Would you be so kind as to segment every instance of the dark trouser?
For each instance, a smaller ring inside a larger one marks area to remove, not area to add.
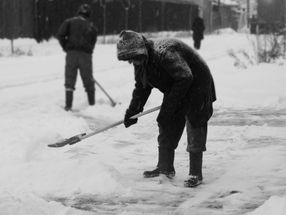
[[[196,49],[200,49],[201,45],[201,39],[195,39],[194,42],[194,46]]]
[[[189,121],[187,120],[186,124],[187,130],[187,136],[188,142],[187,151],[189,152],[193,152],[193,153],[206,151],[207,130],[207,122],[199,127],[193,127]]]
[[[68,51],[66,56],[65,77],[65,86],[67,90],[74,90],[75,88],[76,81],[77,77],[77,71],[79,70],[83,83],[84,89],[85,87],[86,92],[93,91],[95,90],[95,86],[94,82],[92,66],[92,55],[84,52],[78,51]]]
[[[206,151],[207,123],[199,127],[193,127],[189,121],[184,115],[179,115],[173,122],[173,123],[166,126],[159,125],[159,134],[158,138],[159,150],[159,156],[158,163],[157,167],[162,171],[170,171],[174,170],[174,152],[177,147],[184,130],[185,124],[187,128],[187,139],[188,143],[187,150],[190,154],[190,169],[192,169],[192,172],[199,173],[201,176],[202,160],[202,156],[197,154],[202,154],[203,151]],[[193,167],[195,162],[195,170]]]

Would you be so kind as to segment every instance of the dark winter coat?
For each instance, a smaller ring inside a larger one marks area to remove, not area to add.
[[[146,40],[146,46],[148,50],[148,62],[143,66],[134,66],[135,70],[135,87],[129,109],[138,112],[142,111],[145,104],[151,92],[152,88],[158,88],[164,95],[163,101],[157,121],[160,123],[161,120],[172,122],[172,118],[178,114],[184,113],[192,124],[194,126],[199,126],[208,121],[211,116],[213,111],[212,104],[216,99],[216,96],[213,79],[209,69],[207,65],[204,61],[194,50],[184,43],[178,40],[172,39],[164,39],[156,41]]]
[[[57,37],[64,51],[69,51],[73,50],[77,51],[81,51],[92,54],[95,44],[97,40],[97,31],[93,24],[88,19],[83,16],[80,15],[75,17],[65,20],[58,30]]]
[[[202,40],[204,37],[204,33],[205,27],[203,19],[200,17],[196,17],[192,25],[193,35],[193,39],[196,40]]]

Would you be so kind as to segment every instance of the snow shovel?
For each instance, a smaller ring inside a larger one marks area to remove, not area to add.
[[[113,108],[116,104],[116,103],[111,97],[105,90],[98,82],[98,81],[94,79],[95,84],[98,85],[98,86],[109,99],[111,103],[111,105]]]
[[[94,135],[102,132],[119,125],[124,123],[124,120],[122,120],[102,128],[94,131],[88,134],[85,133],[79,134],[64,140],[53,144],[49,144],[48,147],[52,147],[56,148],[65,146],[66,145],[72,145],[86,138],[90,137]],[[135,115],[131,117],[131,119],[135,119],[160,109],[161,106],[158,106],[143,112]]]

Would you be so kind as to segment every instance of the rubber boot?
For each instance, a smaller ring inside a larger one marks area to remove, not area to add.
[[[190,152],[189,155],[189,173],[190,177],[185,182],[185,187],[195,187],[201,184],[203,179],[202,172],[202,164],[203,152]]]
[[[163,174],[167,176],[169,178],[173,178],[175,175],[175,170],[173,166],[174,158],[174,150],[171,150],[163,148],[159,148],[159,152],[158,161],[157,167],[153,170],[144,172],[143,175],[146,178],[150,178],[157,177],[161,174]]]
[[[91,105],[95,105],[95,91],[87,91],[87,94],[89,105],[93,106]]]
[[[198,177],[202,180],[203,179],[202,174],[202,164],[203,152],[199,152],[193,153],[195,152],[190,152],[189,155],[189,160],[190,164],[189,169],[189,175],[195,175],[200,176]]]
[[[65,109],[66,111],[70,111],[72,107],[73,97],[73,91],[66,91],[66,97],[65,104],[66,102]]]
[[[169,155],[170,156],[169,161],[169,170],[170,172],[174,172],[175,175],[174,161],[175,154],[175,150],[170,150]]]

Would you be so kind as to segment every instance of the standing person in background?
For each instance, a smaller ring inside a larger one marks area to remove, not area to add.
[[[66,99],[65,106],[65,110],[67,111],[71,110],[72,106],[73,98],[73,91],[75,90],[75,86],[77,77],[77,71],[79,70],[88,99],[89,105],[95,105],[95,85],[93,76],[92,61],[92,55],[97,39],[97,31],[93,24],[89,19],[91,14],[91,7],[87,4],[82,4],[79,8],[76,16],[65,20],[60,27],[58,31],[57,37],[61,46],[66,53],[65,78]]]
[[[197,50],[200,49],[201,45],[201,40],[203,40],[204,36],[204,32],[205,28],[204,21],[200,16],[197,16],[194,20],[192,24],[193,37],[194,45],[194,46]]]
[[[206,149],[207,132],[208,122],[213,113],[213,103],[216,99],[215,89],[213,79],[209,69],[205,61],[190,47],[181,41],[173,39],[148,40],[140,34],[133,31],[127,30],[121,32],[119,38],[117,45],[117,56],[119,60],[126,61],[133,64],[135,72],[135,86],[130,104],[125,114],[124,122],[125,128],[137,123],[137,119],[131,119],[130,117],[138,113],[143,111],[144,106],[153,88],[159,89],[164,95],[160,111],[157,120],[159,128],[158,145],[158,162],[156,168],[150,171],[145,171],[143,174],[145,178],[158,177],[161,173],[171,179],[175,174],[174,162],[175,152],[186,124],[187,130],[187,137],[188,143],[187,150],[189,153],[189,177],[185,182],[185,187],[194,187],[202,183],[203,178],[202,173],[202,167],[203,153]]]

